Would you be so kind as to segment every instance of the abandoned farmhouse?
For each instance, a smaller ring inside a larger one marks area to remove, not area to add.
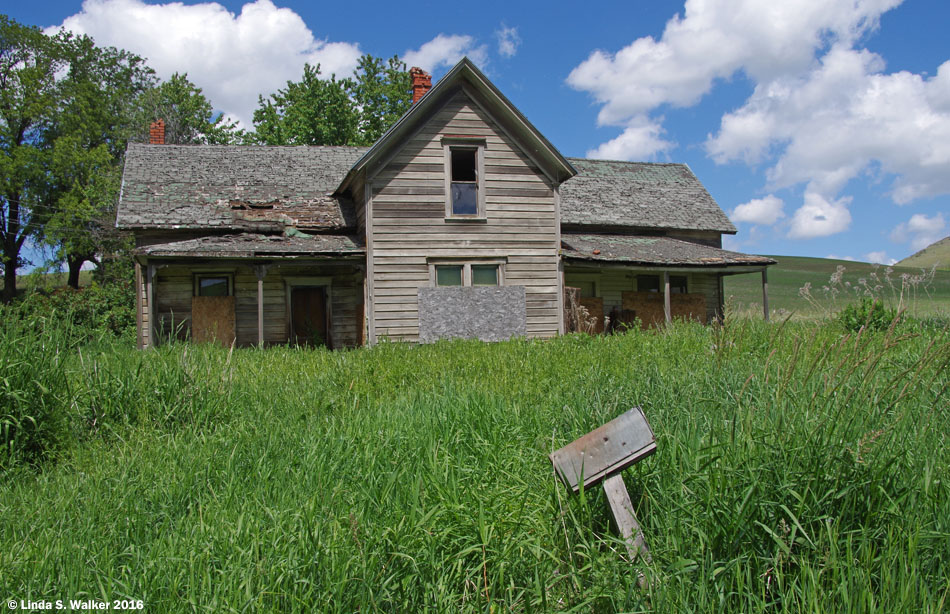
[[[721,236],[737,230],[686,165],[565,158],[468,59],[463,59],[434,86],[423,72],[413,68],[414,103],[408,112],[370,148],[324,146],[306,147],[188,146],[163,145],[163,123],[153,124],[152,144],[129,145],[116,224],[135,233],[138,340],[141,348],[171,337],[240,345],[299,343],[351,347],[387,339],[420,342],[456,336],[495,340],[516,336],[552,337],[569,328],[565,296],[580,302],[593,317],[595,331],[603,330],[604,320],[651,325],[677,317],[707,322],[723,314],[722,276],[761,271],[764,289],[770,259],[723,250]]]

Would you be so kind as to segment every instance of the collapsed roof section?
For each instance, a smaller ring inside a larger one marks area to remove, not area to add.
[[[333,194],[347,172],[367,149],[359,147],[302,147],[130,144],[126,156],[122,190],[116,223],[119,228],[140,229],[240,230],[262,232],[281,232],[287,226],[323,231],[339,231],[356,226],[355,206],[347,198]]]

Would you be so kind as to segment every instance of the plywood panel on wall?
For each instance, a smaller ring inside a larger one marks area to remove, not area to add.
[[[634,312],[635,316],[640,319],[644,328],[665,325],[664,294],[652,292],[623,292],[623,310]],[[706,298],[703,294],[695,293],[686,294],[670,294],[671,314],[672,319],[707,322]]]
[[[233,296],[202,296],[192,298],[192,323],[191,330],[192,340],[199,343],[206,342],[217,343],[228,348],[235,342],[235,300]]]

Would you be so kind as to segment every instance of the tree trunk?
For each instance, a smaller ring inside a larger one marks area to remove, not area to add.
[[[86,257],[69,255],[67,257],[68,272],[67,285],[72,288],[77,289],[79,288],[79,283],[81,267],[87,261]]]
[[[16,258],[14,257],[4,265],[4,286],[2,296],[2,301],[5,303],[10,303],[16,296]]]

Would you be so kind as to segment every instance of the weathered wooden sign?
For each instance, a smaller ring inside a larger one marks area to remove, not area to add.
[[[560,479],[575,492],[579,491],[582,484],[585,490],[602,482],[618,528],[625,541],[631,560],[641,555],[648,563],[652,560],[641,529],[620,473],[624,469],[654,453],[656,449],[655,436],[641,409],[636,407],[560,449],[550,454],[550,458]],[[642,575],[639,583],[644,584]]]
[[[655,452],[656,448],[655,436],[641,409],[635,407],[618,417],[551,454],[550,458],[561,480],[575,492],[579,491],[582,478],[585,489],[595,486],[607,476],[621,471]]]

